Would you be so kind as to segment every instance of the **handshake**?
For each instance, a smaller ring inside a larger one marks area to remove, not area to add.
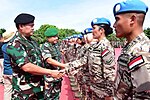
[[[76,74],[74,73],[75,69],[74,68],[69,66],[69,64],[63,64],[63,67],[60,67],[63,69],[59,70],[51,70],[50,75],[51,76],[54,78],[58,79],[62,77],[66,74],[70,74],[68,73],[72,74]]]
[[[62,77],[66,74],[66,70],[64,69],[60,70],[51,70],[51,72],[50,76],[52,76],[54,78],[58,79]]]

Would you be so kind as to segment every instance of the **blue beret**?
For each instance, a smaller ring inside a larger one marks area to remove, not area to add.
[[[58,33],[58,29],[53,27],[54,28],[48,28],[44,33],[45,36],[48,37],[52,37],[57,35]]]
[[[69,39],[72,39],[74,37],[70,36]]]
[[[129,0],[119,3],[115,4],[114,8],[113,9],[114,16],[117,15],[121,13],[134,12],[138,12],[146,14],[148,10],[148,8],[145,4],[145,3],[139,0]]]
[[[84,32],[81,32],[82,35],[84,35]]]
[[[91,28],[87,28],[84,30],[84,34],[92,33],[93,29]]]
[[[70,38],[71,37],[66,37],[66,40],[69,40]]]
[[[79,36],[75,34],[71,37],[73,38],[77,38]]]
[[[17,24],[24,24],[33,23],[35,18],[34,16],[26,13],[21,13],[23,14],[19,14],[15,19],[14,22]]]
[[[92,20],[91,25],[93,27],[95,25],[107,24],[107,25],[111,26],[111,24],[110,20],[102,17],[103,18],[96,18]]]
[[[82,39],[83,37],[83,35],[82,34],[78,34],[77,38],[78,38]]]

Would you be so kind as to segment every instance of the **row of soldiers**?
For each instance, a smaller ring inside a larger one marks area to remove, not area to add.
[[[106,95],[109,98],[113,97],[112,96],[112,89],[115,87],[112,85],[114,78],[115,71],[114,64],[115,66],[114,50],[111,45],[109,41],[106,38],[106,36],[112,33],[112,28],[110,27],[111,25],[109,20],[105,18],[95,18],[92,22],[92,27],[97,27],[97,29],[87,28],[81,34],[72,36],[73,37],[68,38],[68,40],[64,40],[65,45],[64,51],[65,49],[64,55],[64,59],[65,63],[69,63],[69,65],[77,68],[69,69],[70,74],[69,75],[73,92],[75,89],[75,96],[82,98],[82,100],[91,100],[104,99]],[[99,27],[101,27],[105,29],[101,32],[100,33]],[[98,28],[97,36],[93,34]],[[108,68],[103,69],[103,66],[107,66]],[[102,92],[100,96],[98,92]],[[98,90],[104,90],[102,91],[96,91]],[[106,31],[106,30],[110,30],[111,31]],[[98,89],[95,88],[100,88]]]
[[[80,88],[81,96],[83,99],[92,100],[111,100],[115,99],[124,100],[149,100],[150,98],[149,88],[150,84],[150,75],[149,70],[150,66],[150,62],[149,58],[150,54],[150,42],[143,32],[143,24],[145,16],[148,10],[148,8],[142,1],[138,0],[129,0],[119,3],[114,6],[113,12],[116,20],[113,26],[116,32],[116,36],[120,38],[125,37],[127,41],[126,45],[123,48],[117,62],[117,73],[115,73],[115,61],[114,50],[110,44],[110,43],[106,38],[106,36],[112,33],[111,24],[109,20],[105,18],[95,18],[91,23],[92,28],[92,32],[88,31],[91,29],[85,29],[84,33],[82,33],[84,37],[84,42],[81,47],[74,44],[76,39],[69,39],[69,43],[67,45],[65,49],[66,51],[64,55],[65,61],[69,63],[65,69],[66,73],[71,73],[75,74],[75,76]],[[89,33],[92,33],[94,40],[88,43],[85,39]],[[73,74],[69,74],[70,77]],[[72,81],[72,76],[70,80]],[[74,36],[71,38],[75,38]],[[94,41],[94,45],[92,42]]]

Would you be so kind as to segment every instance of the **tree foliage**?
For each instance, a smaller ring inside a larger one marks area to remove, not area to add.
[[[32,38],[38,42],[40,44],[44,43],[46,41],[46,37],[44,36],[44,32],[45,32],[47,28],[55,27],[56,28],[59,30],[59,34],[58,35],[59,39],[63,39],[67,37],[68,36],[70,36],[74,34],[78,34],[80,32],[78,32],[73,29],[60,29],[53,25],[45,24],[46,25],[41,25],[41,27],[37,30],[35,31],[32,37]]]
[[[144,30],[144,32],[149,39],[150,39],[150,28],[148,28]]]
[[[3,28],[0,29],[0,34],[4,33],[6,30]]]
[[[44,35],[44,31],[45,32],[47,28],[55,27],[57,26],[46,24],[42,25],[41,26],[38,30],[35,31],[32,37],[32,38],[40,44],[45,42],[46,38]]]
[[[113,33],[109,35],[108,34],[107,39],[110,41],[117,41],[124,42],[125,38],[117,38],[115,34],[116,33]]]

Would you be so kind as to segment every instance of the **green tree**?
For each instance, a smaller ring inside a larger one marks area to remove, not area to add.
[[[45,32],[47,28],[55,27],[58,28],[56,26],[47,24],[43,24],[45,25],[41,25],[41,27],[37,30],[35,31],[32,37],[32,38],[40,44],[44,43],[46,41],[46,37],[44,36],[44,32]]]
[[[150,39],[150,28],[148,28],[144,30],[144,32],[149,39]]]
[[[63,39],[67,37],[75,34],[79,34],[81,32],[78,32],[73,29],[60,29],[59,32],[59,38],[62,39]]]
[[[6,30],[3,28],[0,29],[0,34],[4,33]]]
[[[45,38],[44,33],[48,27],[49,28],[53,27],[58,28],[56,26],[47,24],[43,24],[45,25],[41,25],[41,27],[37,30],[35,31],[32,37],[32,38],[40,44],[44,43],[46,40],[46,36]],[[58,36],[61,41],[63,39],[74,34],[79,34],[79,32],[78,32],[73,29],[59,29],[58,27],[59,32]]]

